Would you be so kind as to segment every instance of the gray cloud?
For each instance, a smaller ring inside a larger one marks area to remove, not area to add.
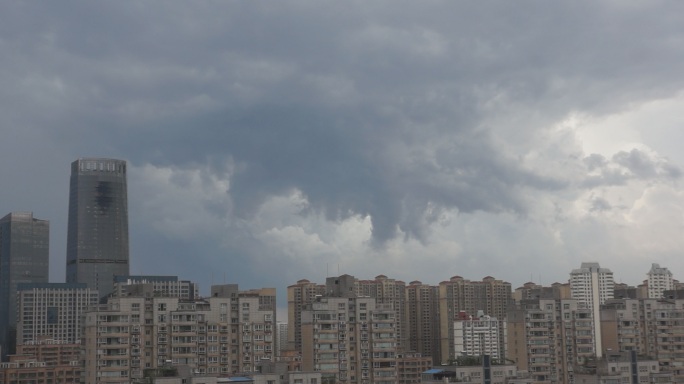
[[[133,237],[140,253],[192,253],[207,264],[218,257],[248,263],[261,253],[276,252],[262,239],[280,225],[258,226],[253,222],[267,202],[299,192],[307,204],[292,214],[301,236],[313,236],[315,229],[306,229],[307,220],[317,223],[321,243],[333,242],[332,227],[360,217],[370,219],[374,256],[388,258],[395,239],[430,246],[436,231],[470,215],[489,218],[492,229],[507,230],[493,223],[502,216],[538,223],[554,220],[538,216],[541,203],[559,207],[586,200],[582,193],[605,188],[641,188],[644,181],[676,182],[682,175],[678,164],[640,149],[604,154],[584,154],[575,133],[560,135],[554,127],[574,112],[602,117],[650,100],[673,97],[684,88],[681,72],[684,5],[655,2],[640,4],[577,2],[564,4],[529,2],[498,4],[431,2],[318,3],[291,1],[277,4],[156,2],[140,3],[94,3],[76,1],[55,3],[8,2],[0,16],[0,126],[8,138],[0,147],[7,158],[19,158],[36,142],[41,155],[17,163],[0,175],[27,186],[4,188],[1,208],[8,211],[40,201],[39,185],[20,176],[42,168],[62,197],[36,206],[56,218],[54,228],[65,224],[66,197],[68,162],[79,156],[103,155],[128,159],[134,167],[172,171],[171,179],[161,184],[170,190],[208,193],[197,205],[192,194],[168,200],[143,179],[132,185],[131,204],[148,216],[135,218],[138,232]],[[182,238],[182,231],[168,223],[194,214],[208,219],[216,229],[200,239]],[[598,214],[617,204],[604,197],[595,197],[589,210]],[[318,251],[337,258],[334,247],[311,245]],[[563,237],[547,230],[548,248]],[[473,243],[455,235],[467,249],[477,248]],[[552,217],[571,217],[554,207]],[[507,248],[498,243],[482,254]],[[64,252],[58,236],[55,254]]]

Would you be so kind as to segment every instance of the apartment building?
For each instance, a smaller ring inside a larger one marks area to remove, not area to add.
[[[181,280],[176,276],[142,275],[133,275],[131,276],[114,276],[114,286],[112,294],[113,297],[124,297],[130,295],[141,295],[140,290],[144,286],[152,285],[152,294],[155,296],[172,297],[177,297],[183,300],[194,300],[199,298],[199,288],[197,284],[191,281],[185,280]]]
[[[423,356],[417,352],[404,352],[397,355],[397,383],[402,384],[412,384],[421,382],[421,374],[432,366],[432,358],[428,356]]]
[[[520,301],[508,311],[507,322],[507,338],[508,342],[507,361],[514,361],[519,370],[527,371],[535,383],[572,383],[574,379],[573,369],[576,363],[595,357],[592,312],[585,304],[573,299],[533,299]]]
[[[672,373],[660,371],[658,361],[638,355],[636,351],[626,352],[622,352],[606,351],[603,358],[589,360],[575,367],[575,380],[579,383],[674,383]]]
[[[454,321],[459,312],[476,313],[481,310],[487,315],[500,319],[505,319],[511,298],[511,284],[488,276],[481,281],[471,281],[455,275],[448,281],[444,281],[439,284],[439,332],[440,342],[439,349],[440,363],[445,364],[457,357],[454,347]],[[505,354],[504,330],[501,326],[499,330],[501,343],[499,350]]]
[[[647,275],[648,298],[663,298],[663,292],[667,290],[674,290],[674,281],[672,273],[667,268],[663,267],[656,263],[653,263]]]
[[[389,278],[384,275],[378,275],[372,280],[355,280],[356,295],[360,297],[368,296],[376,299],[376,304],[390,304],[395,311],[397,347],[398,351],[411,351],[408,333],[408,325],[406,313],[406,307],[407,303],[406,296],[406,284],[402,281]]]
[[[646,347],[644,337],[645,327],[641,303],[640,305],[641,300],[635,299],[613,299],[607,301],[601,308],[600,316],[601,326],[602,345],[606,351],[621,351],[626,352],[635,351],[639,354],[646,354]]]
[[[302,321],[302,369],[321,372],[324,381],[337,383],[384,384],[392,384],[397,382],[397,368],[396,363],[397,351],[395,311],[389,304],[377,304],[373,297],[319,297],[302,311],[301,317]]]
[[[286,351],[288,346],[287,340],[288,336],[288,324],[284,322],[278,322],[276,326],[276,338],[275,353],[277,358],[283,355],[283,351]]]
[[[420,353],[424,357],[431,357],[434,364],[439,364],[439,310],[438,287],[426,284],[419,281],[412,281],[406,288],[406,318],[408,341],[408,350]]]
[[[49,339],[68,344],[81,343],[82,316],[89,308],[98,305],[99,293],[89,288],[83,283],[23,283],[17,285],[17,304],[18,312],[16,341],[17,345],[33,344],[41,340]]]
[[[471,356],[476,356],[487,355],[496,362],[503,362],[503,352],[500,345],[505,345],[505,340],[498,339],[500,335],[499,330],[504,328],[504,337],[506,334],[506,328],[505,324],[500,324],[498,319],[488,316],[481,311],[475,316],[469,315],[464,312],[460,312],[454,322],[454,350],[462,355]]]
[[[609,269],[600,267],[599,263],[593,262],[582,262],[580,269],[574,269],[570,274],[570,286],[572,298],[576,299],[586,304],[592,310],[592,318],[598,319],[601,305],[614,297],[614,283],[613,274]],[[595,349],[597,357],[601,357],[604,349],[602,345],[600,322],[594,322],[594,333],[596,342]]]
[[[435,384],[457,382],[461,383],[484,384],[508,384],[514,382],[530,382],[529,380],[521,381],[514,381],[518,376],[518,371],[515,365],[510,364],[492,365],[489,361],[489,356],[472,356],[466,364],[452,365],[443,365],[438,368],[434,368],[424,371],[421,375],[421,383],[430,383]]]
[[[287,286],[288,314],[288,329],[287,346],[281,350],[289,349],[290,350],[301,351],[301,315],[305,306],[310,304],[318,297],[326,294],[326,286],[321,284],[313,283],[305,279],[297,281],[295,285]]]
[[[74,384],[80,382],[81,369],[80,364],[80,344],[67,343],[46,339],[17,346],[17,354],[9,356],[9,362],[0,363],[0,384],[13,384],[22,383],[45,384]]]
[[[149,285],[147,295],[111,298],[107,304],[86,313],[83,342],[83,350],[84,383],[126,383],[142,378],[143,370],[168,365],[187,365],[200,374],[214,375],[253,371],[258,362],[274,358],[275,312],[276,308],[275,289],[271,288],[243,291],[239,291],[237,285],[212,286],[212,296],[203,300],[184,301],[176,297],[162,297],[151,294],[153,287]]]

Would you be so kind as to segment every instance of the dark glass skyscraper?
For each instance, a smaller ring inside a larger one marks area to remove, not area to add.
[[[129,275],[129,254],[126,167],[126,162],[121,160],[98,158],[83,158],[72,162],[71,169],[67,249],[66,282],[71,283],[86,283],[89,288],[98,290],[101,298],[112,292],[114,275]]]
[[[3,359],[9,354],[14,353],[16,337],[16,308],[17,286],[21,283],[47,283],[49,278],[49,221],[32,218],[34,214],[22,212],[18,213],[11,213],[0,219],[0,347]]]

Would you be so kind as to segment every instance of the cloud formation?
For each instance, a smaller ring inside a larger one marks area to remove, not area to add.
[[[637,285],[653,261],[676,270],[684,244],[674,234],[682,226],[680,185],[682,158],[668,144],[677,122],[671,115],[682,106],[684,11],[679,4],[607,2],[472,4],[444,2],[354,2],[342,4],[293,1],[274,3],[94,3],[76,1],[55,3],[9,2],[0,17],[0,125],[4,134],[0,150],[13,166],[3,168],[2,211],[28,210],[52,220],[53,281],[62,278],[69,162],[80,156],[107,156],[128,159],[133,272],[175,274],[202,280],[226,277],[251,286],[273,285],[281,289],[300,278],[316,281],[339,270],[369,278],[378,274],[435,283],[456,274],[476,280],[489,274],[519,284],[533,277],[546,283],[564,279],[582,260],[596,260]]]

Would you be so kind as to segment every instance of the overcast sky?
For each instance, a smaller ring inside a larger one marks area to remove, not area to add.
[[[475,281],[489,275],[511,282],[514,288],[529,280],[545,284],[567,281],[569,272],[583,261],[596,261],[615,272],[616,281],[637,285],[644,279],[652,263],[660,263],[684,281],[684,193],[681,188],[684,155],[684,2],[638,1],[497,2],[389,1],[31,1],[4,1],[0,6],[0,214],[25,210],[51,222],[51,281],[64,282],[70,162],[84,156],[127,159],[132,274],[170,274],[199,282],[204,294],[213,283],[239,283],[242,288],[277,287],[282,305],[285,287],[303,278],[324,283],[326,275],[347,273],[366,279],[380,275],[435,284],[456,274]]]

